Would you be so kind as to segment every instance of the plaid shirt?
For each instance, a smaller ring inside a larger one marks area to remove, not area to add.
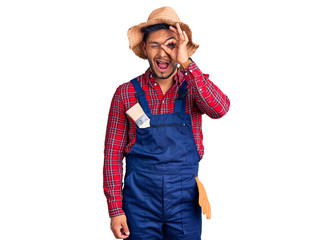
[[[154,77],[148,68],[146,72],[137,78],[146,96],[152,114],[159,114],[172,113],[178,90],[183,81],[188,81],[188,90],[186,100],[186,112],[191,115],[194,136],[197,149],[201,159],[204,153],[202,129],[202,114],[206,114],[210,117],[215,119],[220,118],[226,114],[229,109],[230,101],[226,95],[208,79],[209,74],[203,74],[193,61],[185,70],[178,70],[174,77],[175,83],[164,95],[158,83],[154,82]],[[113,97],[110,108],[107,125],[105,140],[104,158],[103,181],[104,192],[107,200],[110,217],[124,214],[122,209],[123,165],[122,159],[129,153],[135,142],[136,134],[135,122],[124,113],[137,102],[135,95],[135,89],[131,83],[127,82],[118,87]]]

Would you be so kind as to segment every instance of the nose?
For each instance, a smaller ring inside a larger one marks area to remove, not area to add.
[[[159,47],[159,55],[162,57],[167,57],[168,56],[164,49],[161,47]]]

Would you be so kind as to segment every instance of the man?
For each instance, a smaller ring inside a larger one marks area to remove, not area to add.
[[[163,7],[151,12],[147,22],[134,26],[128,30],[128,35],[130,47],[138,57],[148,59],[150,66],[144,74],[118,87],[113,97],[110,109],[105,140],[104,181],[104,191],[107,199],[113,234],[118,239],[167,239],[171,240],[184,239],[201,240],[202,214],[202,209],[199,204],[198,164],[204,153],[201,128],[202,114],[206,114],[212,118],[220,118],[225,115],[231,103],[226,95],[208,79],[209,75],[202,73],[190,56],[195,52],[199,45],[193,43],[191,30],[186,24],[181,22],[174,10],[169,7]],[[126,156],[126,172],[123,191],[122,186],[123,169],[122,161]],[[130,114],[133,108],[138,115],[139,119]],[[146,124],[144,128],[142,122]]]

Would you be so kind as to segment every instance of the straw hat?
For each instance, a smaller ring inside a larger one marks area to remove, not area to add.
[[[141,31],[142,28],[156,24],[165,23],[170,25],[175,26],[178,21],[181,29],[185,31],[189,39],[187,46],[188,54],[190,56],[196,51],[199,45],[192,42],[192,32],[188,25],[180,21],[179,17],[174,10],[170,7],[162,7],[153,11],[149,16],[147,21],[139,24],[132,27],[128,30],[129,48],[134,51],[135,54],[141,58],[145,59],[147,58],[144,53],[140,45],[143,40],[144,35]]]

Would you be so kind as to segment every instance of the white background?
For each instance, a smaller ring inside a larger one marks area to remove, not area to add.
[[[0,190],[0,238],[5,240],[16,239],[114,239],[109,227],[109,219],[102,184],[103,155],[105,130],[110,103],[117,86],[143,73],[148,66],[148,62],[138,58],[128,49],[127,28],[145,21],[152,10],[165,5],[172,6],[183,21],[189,24],[193,32],[193,41],[201,45],[192,58],[204,73],[210,73],[210,78],[231,100],[230,112],[221,119],[213,120],[204,115],[203,124],[205,155],[200,165],[200,177],[206,188],[212,207],[212,220],[203,219],[203,239],[248,240],[278,240],[333,239],[333,192],[332,116],[333,16],[330,1],[298,1],[294,0],[256,1],[110,1],[59,0],[55,1],[6,1],[0,2],[0,147]]]

